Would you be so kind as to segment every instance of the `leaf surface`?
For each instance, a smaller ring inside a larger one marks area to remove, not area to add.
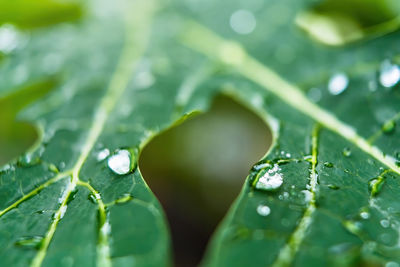
[[[318,44],[300,32],[294,22],[297,14],[311,6],[308,1],[285,0],[257,5],[258,1],[247,1],[245,7],[238,1],[181,1],[162,4],[154,0],[122,1],[89,1],[81,3],[86,14],[79,23],[60,24],[29,32],[16,32],[19,44],[6,54],[0,66],[0,96],[4,99],[30,85],[57,77],[55,87],[48,95],[22,111],[20,117],[35,123],[41,134],[39,142],[22,157],[3,167],[0,176],[0,265],[9,266],[95,266],[169,266],[171,261],[168,228],[161,206],[144,181],[136,162],[140,151],[151,138],[189,113],[206,110],[214,95],[221,92],[228,94],[250,107],[268,122],[274,133],[274,144],[264,158],[252,168],[240,194],[213,237],[203,263],[210,266],[304,266],[354,266],[369,263],[379,265],[400,263],[400,228],[399,175],[400,131],[397,123],[400,118],[400,89],[398,85],[386,86],[383,74],[398,75],[399,33],[395,32],[378,38],[334,49]],[[229,23],[233,13],[244,8],[255,14],[256,24],[250,35],[239,34]],[[128,165],[110,167],[110,158],[128,154]],[[332,82],[339,77],[346,85],[337,93]]]

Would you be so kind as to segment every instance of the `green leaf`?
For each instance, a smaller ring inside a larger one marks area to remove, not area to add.
[[[21,31],[6,24],[10,45],[1,51],[4,55],[0,68],[0,93],[2,104],[20,95],[17,106],[9,105],[5,112],[13,114],[39,96],[45,96],[19,113],[19,118],[34,123],[39,132],[39,141],[21,157],[2,167],[0,174],[0,266],[53,266],[58,265],[89,266],[171,266],[170,240],[167,224],[162,208],[142,177],[137,162],[141,149],[156,135],[195,111],[205,111],[213,96],[222,92],[230,95],[253,110],[269,123],[274,135],[273,145],[264,158],[254,165],[239,195],[211,240],[203,264],[209,266],[341,266],[376,265],[397,266],[400,262],[400,182],[400,132],[399,128],[400,104],[399,32],[370,36],[368,40],[335,49],[316,43],[301,32],[295,22],[300,13],[315,7],[308,1],[285,0],[265,3],[257,1],[187,1],[162,3],[155,0],[117,1],[82,1],[85,15],[79,23],[62,23],[31,32]],[[55,77],[56,81],[48,84],[25,100],[23,92]],[[0,7],[8,6],[7,2],[0,2]]]

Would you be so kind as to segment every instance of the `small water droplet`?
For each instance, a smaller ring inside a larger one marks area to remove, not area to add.
[[[340,189],[340,187],[336,185],[330,184],[329,183],[328,188],[335,190],[336,190]]]
[[[336,73],[338,74],[334,74],[330,79],[328,83],[328,88],[329,92],[333,95],[338,95],[342,93],[348,86],[349,82],[349,80],[346,74],[342,73]]]
[[[371,216],[370,215],[367,211],[363,211],[360,213],[360,217],[363,219],[367,219]]]
[[[35,165],[39,163],[40,162],[40,158],[37,156],[31,155],[33,154],[28,153],[20,157],[18,161],[18,165],[22,167],[27,167]]]
[[[256,26],[256,20],[252,12],[251,12],[247,10],[241,9],[236,11],[231,15],[230,20],[230,25],[232,29],[236,32],[240,34],[249,34],[254,31],[254,30]]]
[[[15,243],[16,246],[26,247],[29,248],[38,249],[40,246],[43,239],[43,237],[41,236],[32,236],[28,237],[22,237],[18,239]]]
[[[368,183],[369,189],[373,197],[377,195],[381,190],[383,186],[384,182],[384,179],[381,177],[371,179]]]
[[[312,191],[311,193],[309,190],[303,190],[301,191],[304,195],[304,201],[307,203],[311,202],[311,201],[313,197]]]
[[[291,158],[291,154],[290,153],[286,153],[285,155],[287,158]]]
[[[20,35],[14,26],[7,24],[0,27],[0,52],[4,53],[6,54],[11,52],[16,48],[17,48],[19,43]]]
[[[59,173],[59,169],[53,164],[49,164],[48,167],[49,171],[53,172],[54,173]]]
[[[97,200],[95,196],[91,193],[88,195],[88,201],[89,199],[92,203],[96,204],[97,202]]]
[[[332,168],[334,166],[333,163],[329,162],[324,162],[324,166],[328,168]]]
[[[392,87],[398,83],[400,79],[400,68],[399,66],[395,64],[391,64],[390,60],[385,60],[381,65],[380,69],[380,73],[379,80],[382,85],[383,86],[388,88]]]
[[[67,205],[65,205],[61,207],[60,212],[60,218],[61,220],[64,216],[67,210]]]
[[[130,152],[130,151],[124,149],[122,150],[115,151],[117,152],[108,158],[108,165],[111,170],[115,173],[121,175],[127,174],[128,173],[133,169],[132,166],[132,156]]]
[[[269,215],[271,211],[269,207],[266,205],[259,205],[257,208],[257,213],[262,216],[267,216]]]
[[[322,96],[321,90],[318,88],[311,88],[307,93],[308,98],[312,101],[315,102],[319,102],[321,100]]]
[[[380,221],[381,226],[385,228],[388,228],[390,225],[389,221],[385,219],[384,219]]]
[[[273,168],[269,169],[263,173],[261,177],[258,180],[255,186],[256,189],[259,189],[268,191],[272,191],[277,189],[282,185],[283,181],[283,174],[279,172],[281,170],[277,164],[274,164]]]
[[[350,157],[351,156],[351,152],[350,148],[347,147],[343,149],[342,154],[346,157]]]
[[[399,267],[400,265],[398,263],[391,261],[389,263],[388,261],[385,265],[385,267]]]
[[[110,153],[109,149],[105,148],[101,150],[97,153],[96,157],[97,161],[101,161],[107,158],[110,154]]]
[[[390,134],[394,132],[396,125],[395,121],[391,120],[387,122],[383,125],[382,129],[383,133],[388,134]]]

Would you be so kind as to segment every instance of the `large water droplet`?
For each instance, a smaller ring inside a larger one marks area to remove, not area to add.
[[[255,186],[256,189],[271,191],[278,189],[282,184],[283,182],[283,174],[279,172],[281,170],[277,164],[274,164],[273,168],[270,169],[266,171],[265,172],[258,180]]]
[[[380,72],[379,80],[381,84],[385,87],[392,87],[398,83],[400,79],[400,68],[398,65],[392,64],[389,60],[385,60],[381,65]]]
[[[342,73],[337,73],[331,77],[328,83],[328,88],[329,92],[333,95],[338,95],[342,93],[348,86],[349,82],[349,80],[346,74]]]
[[[245,10],[241,9],[236,11],[231,15],[230,20],[230,25],[232,29],[236,32],[240,34],[247,34],[252,33],[256,26],[256,20],[252,12]]]
[[[111,170],[115,173],[121,175],[127,174],[132,170],[131,165],[132,157],[130,151],[123,149],[124,150],[119,150],[113,155],[108,159],[108,165]]]
[[[43,239],[43,237],[41,236],[31,236],[29,237],[23,237],[18,239],[15,243],[15,245],[23,247],[38,249],[40,246]]]
[[[269,215],[271,211],[269,207],[266,205],[259,205],[257,208],[257,213],[262,216],[267,216]]]

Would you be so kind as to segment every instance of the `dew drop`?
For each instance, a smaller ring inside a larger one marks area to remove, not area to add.
[[[396,125],[395,121],[391,120],[387,122],[383,125],[382,129],[383,133],[388,134],[390,134],[394,132]]]
[[[40,162],[40,158],[31,154],[26,154],[22,156],[21,156],[18,161],[18,165],[23,167],[27,167],[35,165],[39,163]]]
[[[8,24],[1,27],[0,28],[0,52],[2,52],[6,54],[12,52],[18,46],[20,37],[14,26]]]
[[[390,225],[389,221],[385,219],[384,219],[380,221],[381,226],[385,228],[388,228]]]
[[[303,190],[301,191],[304,195],[304,199],[306,203],[312,202],[311,201],[313,197],[312,191],[311,193],[309,190]]]
[[[49,171],[53,172],[54,173],[59,173],[59,169],[55,166],[57,165],[51,164],[49,164],[48,167]]]
[[[119,150],[108,159],[108,166],[113,172],[117,174],[122,175],[129,173],[131,170],[131,155],[130,151],[123,149],[124,150]]]
[[[262,216],[267,216],[269,215],[271,211],[269,207],[266,205],[259,205],[257,208],[257,213]]]
[[[385,265],[385,267],[399,267],[400,265],[398,263],[391,261],[389,263],[388,261]]]
[[[256,20],[252,12],[251,12],[247,10],[241,9],[236,11],[231,15],[230,20],[230,25],[232,29],[236,32],[240,34],[249,34],[254,31],[254,30],[256,26]]]
[[[282,185],[283,181],[283,174],[279,172],[281,170],[277,164],[274,164],[273,168],[270,169],[265,172],[258,180],[255,186],[256,189],[259,189],[268,191],[272,191],[277,189]]]
[[[324,166],[328,168],[332,168],[334,166],[333,163],[329,162],[324,162]]]
[[[29,237],[23,237],[18,239],[15,243],[16,246],[26,247],[29,248],[38,249],[40,246],[43,239],[43,237],[41,236],[33,236]]]
[[[389,60],[385,60],[381,65],[380,72],[379,80],[382,85],[383,86],[388,88],[392,87],[398,83],[400,79],[400,68],[398,65],[392,64]]]
[[[336,185],[330,184],[329,183],[328,188],[335,190],[336,190],[340,189],[340,187]]]
[[[96,157],[97,161],[101,161],[107,158],[110,154],[110,153],[109,149],[105,148],[101,150],[97,153]]]
[[[336,73],[338,74],[334,74],[330,79],[328,83],[328,88],[329,92],[333,95],[338,95],[342,93],[348,86],[349,82],[349,80],[346,74],[342,73]]]
[[[371,193],[372,196],[376,196],[381,190],[383,186],[384,182],[384,179],[380,177],[376,178],[374,178],[369,181],[368,183],[369,189]]]
[[[360,217],[363,219],[367,219],[371,216],[370,215],[368,212],[364,211],[363,210],[360,214]]]
[[[319,102],[321,100],[322,96],[321,90],[318,88],[311,88],[307,93],[308,98],[312,101],[315,102]]]
[[[350,148],[347,147],[343,149],[342,154],[346,157],[350,157],[351,156],[351,152]]]

